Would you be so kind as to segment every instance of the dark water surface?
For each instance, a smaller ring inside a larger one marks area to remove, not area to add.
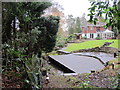
[[[82,52],[80,53],[76,53],[64,55],[58,55],[50,56],[51,60],[52,61],[56,62],[53,64],[57,64],[55,65],[60,67],[58,68],[61,68],[61,72],[63,70],[66,74],[65,70],[67,70],[67,73],[90,73],[92,69],[93,70],[99,70],[103,68],[104,68],[104,67],[103,63],[99,62],[101,61],[97,59],[98,58],[100,59],[105,63],[108,61],[115,59],[113,55],[114,54],[110,54],[101,52]],[[95,57],[90,57],[93,56]],[[97,58],[93,58],[96,57],[97,57]]]
[[[76,55],[83,55],[94,56],[100,59],[105,63],[111,60],[115,59],[113,54],[106,53],[102,52],[83,52],[79,53],[73,53]]]

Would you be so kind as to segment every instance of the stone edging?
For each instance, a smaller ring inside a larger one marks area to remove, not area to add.
[[[120,50],[112,47],[94,47],[96,48],[84,49],[79,50],[70,52],[72,53],[85,52],[102,52],[114,54],[112,53],[118,53],[119,50],[120,52]]]

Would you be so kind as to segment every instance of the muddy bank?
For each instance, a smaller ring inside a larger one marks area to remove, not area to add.
[[[55,68],[51,68],[49,72],[48,71],[49,75],[50,79],[49,78],[49,83],[46,84],[44,80],[43,87],[44,88],[116,88],[118,85],[116,78],[117,75],[116,70],[111,69],[107,70],[104,70],[99,72],[93,73],[89,73],[91,74],[86,73],[75,75],[66,76],[62,75],[58,75],[56,70],[53,69]]]

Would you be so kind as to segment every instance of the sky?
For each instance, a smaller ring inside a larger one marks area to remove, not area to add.
[[[86,15],[90,12],[87,10],[90,6],[90,2],[87,0],[54,0],[57,2],[61,5],[62,5],[62,6],[64,9],[64,11],[63,11],[66,16],[71,14],[75,17],[80,17],[84,14],[82,13],[86,13]]]

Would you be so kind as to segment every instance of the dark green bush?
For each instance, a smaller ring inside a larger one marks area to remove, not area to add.
[[[97,37],[96,38],[97,40],[101,40],[103,38]]]

